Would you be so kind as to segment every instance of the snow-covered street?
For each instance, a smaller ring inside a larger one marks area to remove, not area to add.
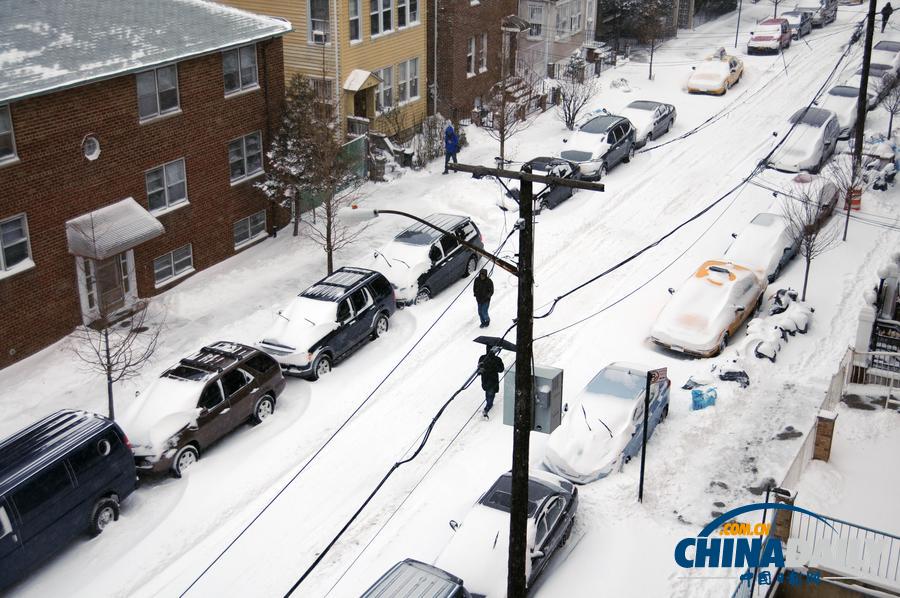
[[[603,480],[579,487],[580,504],[571,540],[544,573],[533,596],[729,596],[737,579],[685,579],[671,556],[678,538],[693,535],[717,514],[760,498],[748,490],[782,478],[804,438],[776,439],[786,427],[809,430],[830,378],[855,334],[862,291],[878,280],[873,271],[895,251],[900,239],[898,189],[864,194],[860,217],[850,218],[848,239],[812,262],[807,302],[816,309],[808,334],[792,337],[773,362],[746,357],[750,387],[719,381],[716,407],[691,412],[691,394],[680,387],[690,377],[708,377],[711,365],[735,358],[742,332],[720,358],[691,359],[661,349],[646,340],[651,324],[670,296],[703,260],[720,257],[736,234],[759,212],[777,212],[785,198],[750,182],[643,256],[559,302],[549,317],[535,320],[534,363],[565,369],[565,397],[573,397],[606,363],[626,361],[667,368],[672,385],[670,414],[649,441],[644,503],[637,503],[639,464],[633,461]],[[390,319],[390,330],[316,382],[290,378],[273,417],[256,427],[242,427],[213,446],[182,479],[149,479],[123,504],[121,520],[97,538],[76,541],[11,590],[14,596],[279,596],[288,591],[398,460],[410,455],[438,410],[475,370],[482,346],[471,341],[482,333],[501,336],[514,321],[517,280],[495,268],[490,329],[480,330],[469,277],[461,280],[429,302],[400,310]],[[678,115],[673,131],[609,173],[604,194],[578,190],[570,200],[536,217],[535,313],[544,314],[555,298],[659,238],[746,179],[778,140],[772,135],[825,84],[862,14],[859,6],[841,6],[836,23],[815,31],[780,56],[745,56],[744,44],[752,27],[772,6],[744,3],[738,51],[745,64],[743,80],[723,97],[688,95],[684,87],[692,66],[721,46],[733,50],[735,13],[668,40],[656,53],[650,82],[646,63],[632,61],[602,74],[602,89],[590,106],[615,112],[637,98],[675,104]],[[447,522],[459,519],[510,463],[513,431],[502,423],[502,396],[488,422],[480,417],[484,395],[476,381],[447,407],[417,459],[397,470],[294,595],[356,597],[392,565],[408,556],[432,564],[454,533]],[[284,229],[279,235],[199,273],[154,300],[152,313],[165,324],[157,352],[138,378],[115,385],[119,413],[166,368],[205,343],[227,339],[254,345],[284,304],[324,275],[325,256],[315,244]],[[496,181],[442,172],[436,161],[421,171],[406,170],[391,182],[364,186],[353,217],[368,228],[337,257],[337,265],[361,265],[410,222],[395,216],[368,217],[376,209],[403,210],[423,217],[435,212],[471,215],[491,252],[508,236],[516,216],[496,206],[504,191]],[[66,339],[0,372],[0,438],[62,407],[106,412],[105,381],[82,367]],[[519,162],[559,154],[569,133],[551,109],[507,143],[507,157]],[[472,125],[459,161],[492,166],[497,143]],[[803,262],[798,257],[767,290],[803,287]],[[853,72],[861,57],[857,43],[827,87]],[[531,464],[539,468],[546,436],[534,433],[531,442]],[[754,180],[781,188],[791,178],[768,169]],[[869,131],[884,131],[888,116],[880,107],[869,113]],[[518,240],[512,234],[499,256],[513,259]],[[823,470],[806,483],[824,487],[830,474]],[[829,226],[843,226],[844,212],[837,210]],[[500,354],[508,368],[514,355]]]

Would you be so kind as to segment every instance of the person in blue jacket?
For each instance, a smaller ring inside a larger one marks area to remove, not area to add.
[[[457,159],[457,155],[459,148],[459,139],[451,123],[446,127],[444,135],[445,157],[445,166],[443,174],[448,174],[448,170],[447,168],[451,159],[454,163],[458,163]]]

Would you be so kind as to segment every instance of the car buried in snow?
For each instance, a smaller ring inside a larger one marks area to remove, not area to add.
[[[396,310],[396,299],[389,281],[380,272],[356,267],[342,267],[299,294],[286,308],[278,312],[274,324],[256,345],[277,360],[286,373],[314,380],[331,372],[332,367],[371,340],[377,339],[388,331],[390,318]]]
[[[730,338],[760,305],[767,283],[750,268],[723,260],[709,260],[701,264],[677,291],[670,289],[673,296],[661,311],[650,331],[650,341],[677,352],[700,357],[708,357],[716,355],[725,349]]]
[[[166,370],[145,392],[137,396],[122,420],[122,425],[131,440],[138,473],[164,474],[168,472],[177,477],[196,462],[207,448],[226,434],[247,422],[259,424],[274,413],[277,398],[286,386],[280,366],[270,357],[255,348],[235,343],[221,341],[205,347]]]
[[[509,536],[512,474],[508,472],[499,477],[489,490],[480,497],[461,523],[450,521],[454,536],[435,561],[434,566],[461,578],[473,597],[501,598],[506,596],[507,565],[509,554]],[[526,572],[527,587],[532,588],[556,551],[565,545],[572,531],[578,503],[578,489],[570,482],[546,471],[531,470],[529,474],[527,511],[528,517]]]
[[[531,159],[525,164],[531,168],[532,173],[547,176],[555,176],[560,178],[581,179],[581,172],[578,164],[561,158],[543,156]],[[552,184],[534,183],[532,188],[535,213],[539,213],[542,209],[552,209],[573,196],[573,188]],[[508,211],[517,211],[520,198],[520,191],[518,186],[512,186],[499,202],[501,208]]]
[[[780,18],[769,18],[760,22],[756,25],[755,30],[750,33],[751,37],[747,45],[747,54],[779,53],[791,45],[792,35],[789,23],[786,19]]]
[[[832,111],[814,107],[807,107],[796,111],[790,118],[783,132],[779,137],[783,142],[768,161],[767,165],[782,172],[797,172],[804,171],[818,173],[828,158],[834,153],[841,130],[837,117]]]
[[[895,84],[897,80],[897,76],[893,66],[889,64],[877,63],[870,63],[870,69],[867,90],[872,92],[875,98],[873,103],[871,97],[867,98],[869,102],[868,109],[873,109],[887,94]],[[844,85],[852,87],[860,88],[862,79],[862,68],[860,67],[855,73],[844,81]]]
[[[479,248],[483,248],[483,238],[477,226],[468,216],[445,214],[432,214],[424,220],[450,233],[444,234],[422,223],[414,224],[400,233],[389,243],[379,250],[374,251],[369,267],[382,273],[393,287],[398,307],[421,303],[433,297],[457,281],[475,273],[480,258],[475,252],[461,244],[460,239]]]
[[[620,111],[620,115],[626,116],[635,128],[635,135],[637,147],[643,147],[649,142],[669,132],[674,124],[677,114],[674,105],[653,101],[643,100],[636,100],[628,104],[624,109]]]
[[[563,140],[569,147],[560,153],[560,158],[578,164],[582,178],[599,180],[605,177],[608,171],[621,162],[628,163],[634,155],[635,143],[635,129],[626,117],[603,113],[592,118],[579,127],[571,137]]]
[[[727,54],[723,48],[719,48],[712,56],[698,66],[692,67],[693,71],[687,82],[687,92],[693,94],[702,94],[723,95],[732,87],[740,82],[744,68],[743,61],[736,57]]]
[[[838,85],[831,88],[826,96],[819,102],[819,106],[835,113],[840,127],[839,139],[846,139],[850,137],[856,124],[857,114],[857,105],[859,93],[859,88],[845,85]],[[868,91],[868,106],[871,110],[877,102],[875,94]]]
[[[644,396],[648,367],[618,362],[604,367],[565,409],[565,414],[561,424],[551,433],[546,446],[543,464],[550,471],[578,484],[585,484],[607,476],[620,464],[638,455],[642,447],[645,400]],[[650,392],[650,409],[648,413],[648,439],[657,425],[667,417],[669,406],[670,381],[667,377],[652,384]]]
[[[735,239],[723,255],[733,262],[739,263],[752,269],[771,283],[779,276],[784,266],[797,255],[798,243],[792,239],[786,220],[782,215],[770,213],[761,213],[756,215],[746,227],[739,234],[733,235]]]
[[[872,47],[871,63],[889,65],[893,67],[895,75],[900,75],[900,41],[888,40],[881,40]]]

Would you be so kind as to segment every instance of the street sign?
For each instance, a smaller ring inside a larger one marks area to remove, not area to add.
[[[648,371],[649,380],[651,384],[656,383],[663,379],[667,377],[667,368],[661,368],[657,369]]]

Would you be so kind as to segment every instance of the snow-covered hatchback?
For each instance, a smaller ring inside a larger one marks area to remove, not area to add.
[[[137,397],[126,413],[122,425],[132,443],[138,472],[160,474],[170,472],[177,478],[199,459],[201,452],[225,435],[248,421],[256,425],[273,414],[277,398],[285,388],[285,380],[280,367],[270,356],[252,347],[235,343],[221,341],[205,347],[166,370],[147,391]]]

